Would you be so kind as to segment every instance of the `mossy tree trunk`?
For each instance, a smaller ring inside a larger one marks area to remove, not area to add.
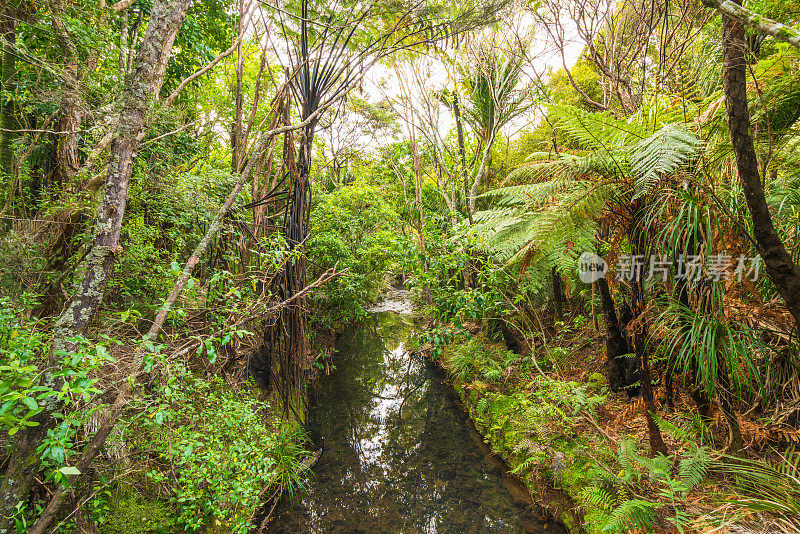
[[[1,65],[2,86],[1,90],[4,97],[0,99],[0,126],[2,130],[0,134],[0,171],[10,177],[14,177],[14,162],[13,143],[18,134],[12,130],[17,130],[17,125],[12,96],[15,90],[16,58],[12,49],[16,39],[15,17],[10,6],[0,8],[0,32],[3,38],[2,58]]]
[[[63,0],[52,0],[50,4],[51,18],[51,24],[64,56],[65,65],[62,75],[63,89],[57,123],[58,139],[55,154],[55,182],[60,185],[74,186],[73,181],[80,167],[78,144],[79,140],[79,129],[83,120],[81,86],[81,79],[84,73],[84,66],[80,60],[78,51],[68,29],[62,19],[64,7]]]
[[[122,97],[122,113],[111,144],[112,161],[109,165],[103,201],[99,213],[91,250],[86,259],[86,274],[71,304],[58,319],[54,327],[51,354],[56,357],[75,348],[69,339],[85,331],[96,313],[114,268],[116,257],[120,250],[119,239],[135,157],[146,127],[145,116],[150,99],[158,96],[164,77],[157,74],[159,69],[169,56],[176,36],[183,22],[190,0],[157,0],[153,6],[148,27],[137,55],[132,73],[127,77]],[[0,488],[0,534],[9,534],[14,526],[12,520],[13,508],[26,497],[40,464],[34,452],[53,423],[53,415],[60,407],[56,405],[48,405],[38,416],[39,426],[21,431]],[[51,377],[44,377],[51,387],[56,385]]]

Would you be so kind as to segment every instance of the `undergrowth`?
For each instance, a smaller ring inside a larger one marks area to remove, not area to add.
[[[514,472],[527,484],[535,498],[546,499],[540,492],[545,481],[572,498],[572,510],[552,509],[571,530],[578,531],[578,524],[589,533],[609,533],[666,531],[693,532],[743,518],[754,512],[795,513],[800,499],[800,455],[788,454],[774,467],[763,461],[725,457],[704,444],[708,430],[695,420],[677,417],[672,420],[656,419],[662,431],[679,445],[670,456],[649,457],[642,450],[641,438],[631,431],[614,440],[598,431],[599,412],[609,399],[608,386],[602,374],[592,372],[581,382],[557,379],[543,373],[532,372],[530,357],[516,355],[489,341],[481,334],[468,339],[463,335],[444,350],[441,361],[453,378],[455,386],[477,427],[494,450],[506,459]],[[736,503],[737,507],[726,507],[724,512],[713,512],[722,503]],[[723,494],[714,484],[726,480]]]
[[[141,409],[137,417],[132,420],[127,433],[134,454],[149,467],[146,472],[147,482],[160,488],[160,497],[175,510],[174,525],[178,530],[198,532],[212,525],[224,525],[226,531],[243,534],[248,532],[259,505],[273,493],[293,494],[303,489],[304,473],[303,459],[307,453],[303,446],[304,436],[299,424],[286,421],[274,426],[270,422],[274,416],[268,403],[258,400],[255,387],[232,388],[218,377],[209,381],[196,377],[180,366],[172,366],[169,374],[157,387],[151,396],[140,399]]]

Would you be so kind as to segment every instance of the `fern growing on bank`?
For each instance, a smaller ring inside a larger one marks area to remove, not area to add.
[[[602,530],[610,532],[624,532],[630,529],[638,531],[651,532],[663,521],[668,521],[680,532],[684,532],[690,521],[689,515],[684,511],[683,502],[694,489],[698,487],[707,476],[714,463],[710,449],[688,442],[675,474],[675,457],[661,455],[651,458],[642,455],[633,439],[621,439],[616,459],[620,469],[615,471],[599,466],[590,470],[589,474],[592,482],[585,487],[581,495],[584,500],[596,509],[592,520],[602,525]],[[657,499],[646,497],[653,494],[651,488],[655,488]]]

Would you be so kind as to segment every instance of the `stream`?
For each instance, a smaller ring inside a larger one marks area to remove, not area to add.
[[[559,528],[545,523],[531,511],[529,494],[488,451],[435,366],[408,350],[415,328],[412,322],[410,303],[403,291],[395,291],[372,309],[369,318],[340,339],[333,372],[318,381],[310,395],[306,427],[316,446],[323,449],[308,486],[308,492],[279,507],[267,530],[271,533],[401,533],[405,534],[438,533],[560,533]]]

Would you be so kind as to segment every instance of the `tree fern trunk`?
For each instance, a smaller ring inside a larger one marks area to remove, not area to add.
[[[611,390],[616,392],[631,385],[628,380],[626,370],[629,358],[623,357],[633,352],[623,334],[619,318],[616,312],[616,307],[607,282],[603,277],[594,282],[601,297],[601,303],[606,323],[606,374]]]
[[[553,293],[556,315],[558,321],[564,321],[564,316],[563,308],[564,306],[565,298],[562,281],[560,275],[554,266],[551,271],[551,275],[553,288]]]
[[[644,286],[642,276],[638,276],[632,283],[632,306],[634,329],[632,335],[635,352],[640,364],[640,379],[645,407],[645,413],[652,455],[660,454],[667,455],[668,451],[659,428],[655,422],[654,417],[656,411],[649,358],[648,338],[649,334],[647,319],[645,315]],[[640,226],[635,226],[630,235],[633,254],[644,256],[647,250],[647,238]],[[633,214],[639,213],[638,205],[633,207]]]

